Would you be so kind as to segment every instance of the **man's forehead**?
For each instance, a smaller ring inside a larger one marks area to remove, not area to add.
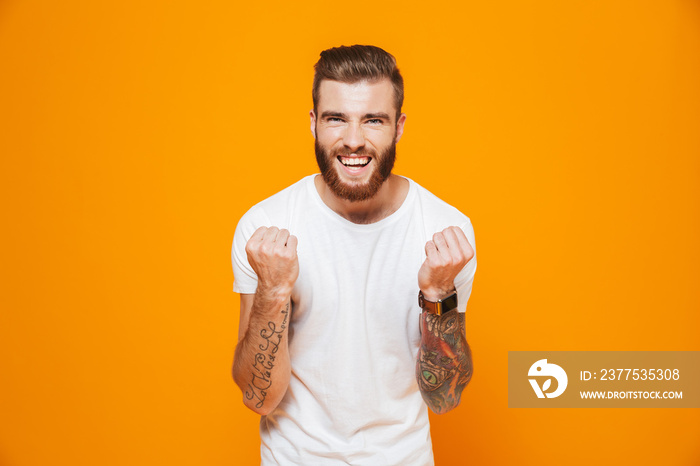
[[[322,80],[319,87],[319,100],[318,104],[320,108],[330,105],[348,105],[352,106],[365,105],[372,105],[378,107],[378,110],[388,110],[387,105],[394,111],[394,90],[390,80],[387,78],[371,81],[365,80],[349,83],[332,80]]]

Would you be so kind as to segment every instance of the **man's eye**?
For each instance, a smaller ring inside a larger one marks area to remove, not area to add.
[[[333,122],[335,123],[339,122],[341,122],[343,121],[339,118],[335,117],[330,117],[326,120],[329,122]]]
[[[382,120],[378,119],[371,119],[367,121],[370,124],[382,124]]]

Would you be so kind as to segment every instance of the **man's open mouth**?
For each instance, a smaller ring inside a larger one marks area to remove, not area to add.
[[[338,160],[347,167],[358,168],[363,167],[369,164],[372,158],[368,157],[351,157],[337,156]]]

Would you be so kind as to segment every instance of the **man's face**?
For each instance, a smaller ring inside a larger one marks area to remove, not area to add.
[[[375,82],[364,81],[350,84],[327,80],[321,81],[317,113],[311,112],[311,129],[316,139],[315,148],[317,161],[324,180],[334,194],[341,198],[352,202],[367,200],[373,197],[391,173],[396,155],[396,144],[402,135],[405,115],[401,115],[397,123],[393,87],[389,79]]]

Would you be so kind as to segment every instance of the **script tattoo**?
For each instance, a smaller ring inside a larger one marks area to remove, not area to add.
[[[425,312],[421,315],[421,329],[422,337],[416,367],[416,377],[423,397],[427,404],[437,413],[443,413],[457,406],[464,388],[470,380],[472,375],[471,353],[465,337],[465,329],[464,314],[454,310],[440,316],[433,315]]]
[[[290,305],[288,302],[281,312],[284,316],[282,323],[278,328],[274,321],[267,322],[267,328],[260,329],[260,336],[263,340],[258,346],[259,352],[255,355],[252,375],[253,377],[252,382],[248,384],[248,388],[245,393],[246,398],[249,400],[254,398],[258,400],[255,406],[260,409],[263,405],[267,395],[267,389],[272,385],[271,378],[271,372],[275,365],[275,356],[283,339],[283,333],[287,326]]]

